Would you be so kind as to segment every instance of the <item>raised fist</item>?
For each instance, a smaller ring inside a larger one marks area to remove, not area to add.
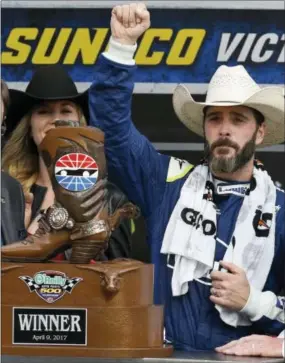
[[[139,37],[150,27],[150,15],[144,3],[131,3],[133,4],[115,6],[112,11],[111,23],[111,27],[112,37],[118,42],[122,44],[130,45],[134,45]]]

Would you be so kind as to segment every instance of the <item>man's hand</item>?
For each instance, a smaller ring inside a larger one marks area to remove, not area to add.
[[[146,8],[146,5],[143,3],[132,3],[132,4],[117,6],[113,8],[112,12],[111,23],[111,27],[112,37],[118,42],[122,44],[130,45],[134,45],[139,37],[149,28],[150,24],[150,15]]]
[[[246,356],[276,357],[282,357],[282,349],[283,339],[273,337],[258,335],[250,335],[252,336],[245,337],[238,340],[235,340],[221,347],[216,348],[217,352],[229,355]]]
[[[240,311],[246,304],[248,300],[250,293],[250,286],[247,279],[245,272],[240,268],[234,264],[229,262],[220,261],[220,265],[229,272],[215,271],[211,273],[212,283],[211,294],[210,299],[213,303],[227,308],[236,311]]]

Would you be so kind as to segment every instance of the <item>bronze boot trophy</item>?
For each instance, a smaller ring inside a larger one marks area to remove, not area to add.
[[[138,214],[138,209],[132,203],[126,203],[115,210],[111,210],[108,200],[107,188],[100,188],[100,184],[107,184],[106,163],[104,149],[104,134],[98,129],[86,127],[59,127],[50,131],[40,146],[41,153],[48,169],[57,201],[68,211],[69,215],[74,221],[74,227],[71,232],[70,237],[72,248],[71,263],[89,263],[91,259],[95,259],[106,248],[112,232],[120,223],[123,218],[135,218]]]
[[[99,129],[82,127],[59,127],[51,130],[41,144],[41,152],[48,169],[55,193],[56,203],[40,216],[39,223],[39,228],[35,235],[30,235],[23,241],[6,246],[1,249],[2,261],[44,262],[51,258],[57,253],[72,247],[70,263],[89,263],[91,259],[98,259],[103,251],[107,248],[109,239],[113,230],[117,228],[123,218],[137,218],[139,209],[123,198],[119,204],[114,205],[108,187],[104,149],[104,135]]]

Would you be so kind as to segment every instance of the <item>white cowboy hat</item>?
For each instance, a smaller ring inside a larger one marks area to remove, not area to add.
[[[240,105],[250,107],[256,109],[264,116],[267,130],[263,141],[260,147],[268,146],[278,144],[284,142],[285,138],[284,133],[284,89],[281,87],[272,87],[260,88],[250,76],[244,67],[240,65],[232,67],[222,65],[217,70],[210,81],[206,98],[206,102],[202,103],[195,102],[186,86],[182,85],[178,85],[174,91],[173,98],[173,104],[175,112],[182,123],[193,132],[203,137],[204,136],[203,127],[203,110],[205,106],[236,106]]]

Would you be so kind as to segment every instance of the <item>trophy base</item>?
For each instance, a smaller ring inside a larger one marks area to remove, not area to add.
[[[1,312],[2,354],[17,356],[50,356],[114,358],[155,358],[172,356],[173,347],[163,345],[163,306],[153,305],[153,266],[132,260],[113,260],[94,264],[82,265],[53,263],[13,264],[2,263],[1,271],[2,293]],[[110,291],[105,288],[107,283],[112,287],[112,280],[116,291]]]
[[[24,347],[8,346],[2,345],[2,354],[5,355],[28,356],[50,356],[63,357],[63,356],[103,358],[161,358],[170,357],[173,353],[173,347],[171,346],[165,345],[161,347],[153,348],[143,348],[133,349],[135,348],[117,349],[110,348],[102,349],[88,348],[82,347],[78,348],[72,347],[53,347],[51,346],[47,347],[43,346],[35,347]]]

